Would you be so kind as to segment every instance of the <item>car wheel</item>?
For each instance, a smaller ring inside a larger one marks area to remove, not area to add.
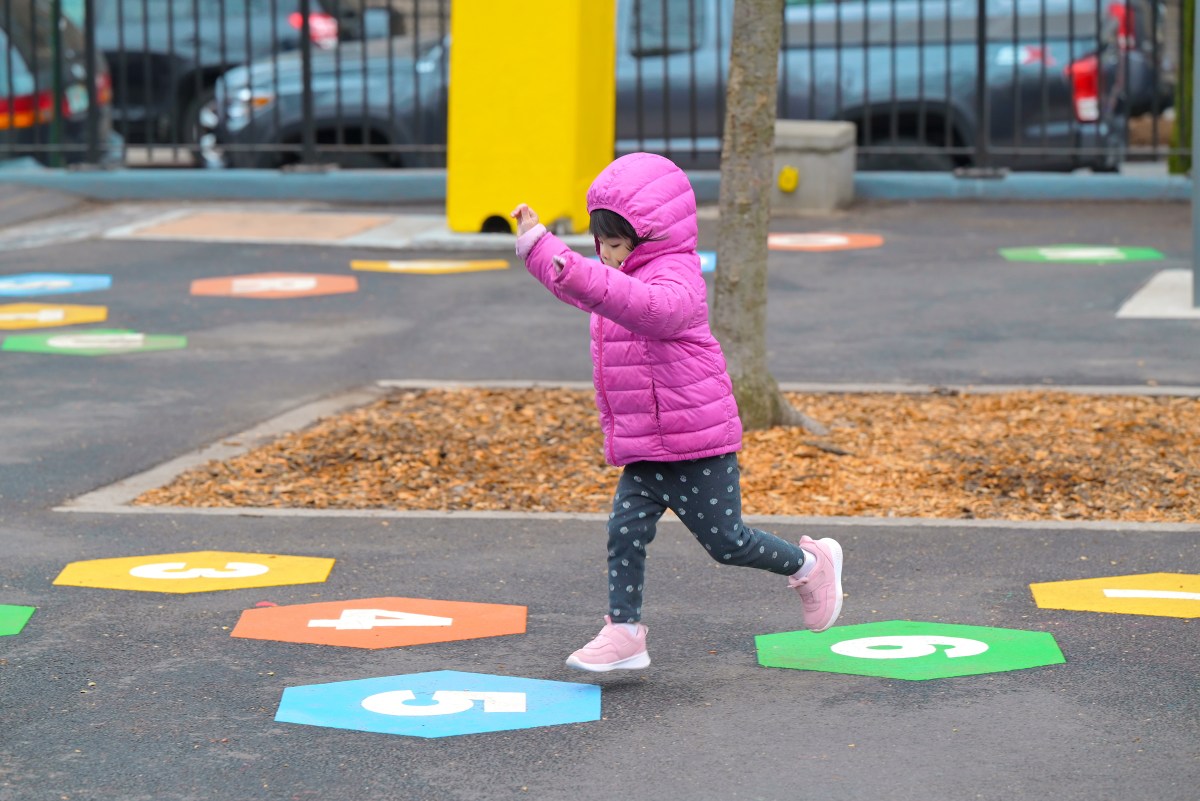
[[[193,98],[184,111],[180,126],[180,130],[185,144],[189,146],[195,166],[201,167],[218,168],[225,166],[225,160],[216,138],[216,132],[219,121],[217,103],[213,89],[209,88]]]

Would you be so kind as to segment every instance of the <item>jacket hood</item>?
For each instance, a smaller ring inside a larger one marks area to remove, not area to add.
[[[625,271],[661,254],[694,252],[697,244],[696,202],[693,189],[685,173],[669,159],[653,153],[639,152],[623,156],[610,163],[594,180],[587,194],[587,207],[589,214],[600,207],[618,213],[631,224],[639,236],[653,239],[639,245],[626,261]]]

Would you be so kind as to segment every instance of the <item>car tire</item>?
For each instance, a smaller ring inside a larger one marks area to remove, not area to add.
[[[182,142],[191,152],[194,165],[198,167],[208,167],[220,166],[223,160],[215,148],[215,137],[216,119],[207,120],[207,116],[216,113],[216,102],[214,88],[207,87],[188,102],[180,118],[179,129]]]

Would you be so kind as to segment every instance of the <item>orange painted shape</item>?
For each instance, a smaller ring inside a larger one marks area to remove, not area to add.
[[[231,635],[240,638],[376,649],[473,639],[524,633],[526,628],[526,607],[522,606],[396,597],[382,597],[365,599],[248,609],[243,612]]]
[[[191,295],[268,299],[291,298],[356,292],[358,288],[357,278],[353,276],[299,273],[261,273],[195,280],[191,285]]]
[[[873,248],[881,247],[884,241],[883,237],[872,234],[825,232],[813,232],[809,233],[772,233],[768,235],[768,247],[772,250],[819,252]]]

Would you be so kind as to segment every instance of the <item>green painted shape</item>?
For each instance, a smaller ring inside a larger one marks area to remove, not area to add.
[[[25,626],[37,607],[0,604],[0,636],[6,636],[18,634]]]
[[[993,673],[1065,663],[1065,659],[1051,633],[915,621],[887,621],[833,628],[821,633],[802,631],[755,636],[759,662],[762,666],[909,680],[923,680]]]
[[[67,333],[48,333],[8,336],[0,346],[0,350],[20,352],[65,354],[69,355],[94,356],[180,349],[187,348],[187,337],[177,335],[152,335],[128,330],[108,329],[96,329]]]
[[[1162,253],[1152,248],[1136,247],[1118,247],[1114,246],[1069,244],[1052,246],[1021,248],[1003,248],[998,251],[1008,261],[1031,262],[1070,263],[1083,263],[1096,264],[1100,263],[1160,260],[1164,258]]]

